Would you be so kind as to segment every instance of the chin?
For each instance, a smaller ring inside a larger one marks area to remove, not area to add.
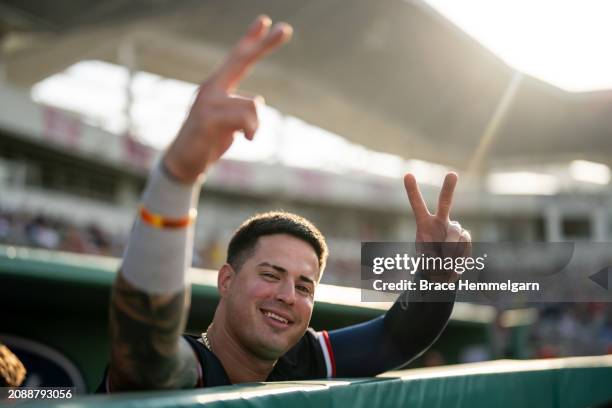
[[[262,339],[269,351],[273,351],[281,355],[287,352],[294,344],[291,339],[283,338],[277,338],[279,337],[271,339],[267,338]]]
[[[301,336],[296,337],[295,335],[289,336],[277,334],[271,338],[265,335],[263,336],[265,337],[260,339],[263,344],[267,354],[275,359],[279,358],[287,352],[300,340]]]

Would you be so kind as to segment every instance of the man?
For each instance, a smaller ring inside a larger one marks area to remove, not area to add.
[[[298,216],[280,212],[263,214],[246,221],[235,234],[229,246],[227,263],[218,272],[219,303],[212,324],[200,338],[182,336],[188,312],[190,295],[185,273],[191,262],[194,221],[199,189],[208,170],[231,145],[235,132],[242,131],[247,139],[252,140],[258,125],[256,105],[263,100],[233,95],[240,81],[257,61],[291,38],[291,27],[283,23],[271,27],[270,19],[261,15],[220,66],[201,86],[189,114],[180,131],[149,178],[142,205],[128,244],[121,269],[114,285],[111,306],[111,361],[101,389],[108,391],[191,388],[260,381],[293,380],[340,376],[370,376],[403,365],[424,351],[439,336],[452,312],[453,296],[446,302],[409,302],[407,306],[397,302],[384,316],[363,324],[329,332],[316,332],[308,328],[314,304],[314,294],[325,265],[327,250],[323,237],[313,224]],[[429,214],[413,175],[407,174],[404,181],[417,224],[417,242],[470,242],[469,234],[448,218],[457,176],[451,173],[445,178],[436,215]]]

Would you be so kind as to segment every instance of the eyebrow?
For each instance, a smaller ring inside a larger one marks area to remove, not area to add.
[[[262,262],[257,265],[257,267],[268,267],[272,268],[281,273],[288,273],[287,269],[284,268],[280,266],[272,264],[268,262]],[[311,279],[303,275],[300,275],[300,280],[301,280],[308,283],[315,284],[314,280]]]

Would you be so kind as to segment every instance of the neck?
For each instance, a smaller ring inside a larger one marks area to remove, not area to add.
[[[237,341],[228,331],[221,319],[214,318],[214,323],[207,333],[214,354],[221,362],[232,384],[247,382],[260,382],[265,381],[274,367],[276,360],[265,360],[256,356]]]

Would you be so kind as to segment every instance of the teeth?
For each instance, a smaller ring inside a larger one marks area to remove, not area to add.
[[[288,320],[274,313],[265,311],[267,312],[264,312],[264,315],[285,324],[288,324],[289,322]]]

